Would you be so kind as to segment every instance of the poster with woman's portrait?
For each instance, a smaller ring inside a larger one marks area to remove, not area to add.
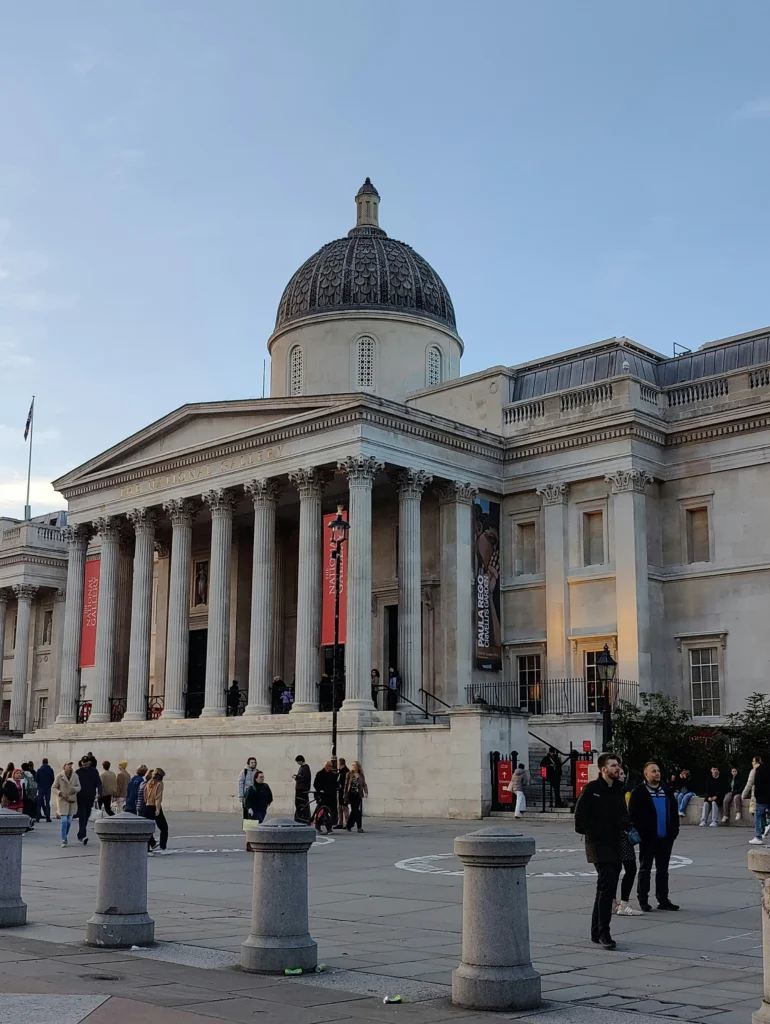
[[[473,506],[473,524],[474,532],[473,545],[474,561],[475,619],[474,624],[475,668],[495,671],[502,669],[502,656],[499,579],[500,573],[500,503],[477,498]]]

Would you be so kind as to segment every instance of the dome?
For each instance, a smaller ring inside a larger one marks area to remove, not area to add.
[[[324,245],[297,270],[284,290],[278,309],[275,328],[277,330],[306,318],[325,313],[372,311],[404,313],[442,325],[456,333],[456,324],[453,304],[444,283],[429,263],[405,243],[389,238],[378,222],[379,194],[368,177],[356,196],[357,224],[346,236]]]

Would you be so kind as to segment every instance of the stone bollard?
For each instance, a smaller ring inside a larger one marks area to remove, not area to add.
[[[127,813],[121,814],[95,822],[94,829],[101,842],[96,911],[86,924],[86,944],[99,947],[118,948],[154,943],[154,922],[147,913],[147,844],[155,829],[153,821]]]
[[[535,839],[523,837],[507,827],[489,827],[455,839],[454,851],[464,865],[462,945],[461,963],[452,976],[452,1002],[460,1006],[476,1010],[535,1009],[541,1004],[541,977],[531,964],[526,877],[526,867],[535,850]]]
[[[27,916],[27,906],[21,898],[22,840],[30,821],[28,816],[4,809],[0,809],[0,878],[2,882],[0,889],[0,927],[9,927],[25,925]]]
[[[748,851],[748,868],[762,881],[761,896],[763,953],[763,998],[760,1007],[752,1015],[752,1024],[769,1024],[770,1018],[770,849],[764,848]]]
[[[255,853],[250,935],[242,945],[241,967],[246,971],[261,973],[283,973],[285,969],[313,970],[317,963],[317,945],[308,932],[308,851],[315,840],[315,828],[280,817],[264,824],[246,823],[247,849]]]

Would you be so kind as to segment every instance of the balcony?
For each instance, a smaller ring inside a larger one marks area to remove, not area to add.
[[[466,687],[466,704],[486,704],[493,710],[504,712],[513,710],[526,711],[533,715],[570,715],[599,714],[622,701],[636,704],[638,700],[638,682],[630,680],[615,680],[609,684],[588,681],[582,678],[565,678],[526,683],[507,681],[483,683]]]

